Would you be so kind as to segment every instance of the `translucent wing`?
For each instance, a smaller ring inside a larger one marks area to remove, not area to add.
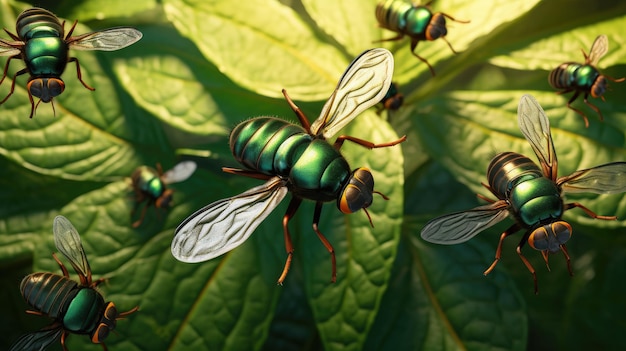
[[[80,50],[89,50],[112,51],[121,49],[133,44],[142,38],[142,33],[134,28],[126,27],[117,27],[95,32],[93,32],[69,38],[67,41],[68,45],[73,49]]]
[[[197,167],[196,163],[192,161],[183,161],[174,166],[172,169],[164,173],[161,178],[164,183],[169,184],[181,182],[189,178],[193,174]]]
[[[278,177],[273,177],[264,184],[251,189],[237,196],[217,201],[197,211],[180,224],[176,230],[171,246],[171,251],[174,257],[179,261],[191,263],[207,261],[231,250],[242,244],[258,226],[278,205],[288,192],[285,182]]]
[[[588,55],[587,62],[591,65],[596,66],[599,61],[608,51],[608,40],[606,35],[599,35],[594,41],[590,50],[589,57]]]
[[[23,47],[24,43],[22,42],[9,42],[2,39],[0,39],[0,56],[12,56],[19,55],[21,52],[20,48]]]
[[[508,216],[506,205],[503,201],[499,201],[492,204],[482,206],[466,211],[454,213],[442,216],[429,221],[421,231],[421,237],[425,240],[432,243],[450,245],[464,242],[470,239],[482,231],[498,223]]]
[[[568,176],[559,178],[557,184],[561,186],[564,192],[575,193],[585,192],[601,194],[613,194],[626,192],[626,162],[614,162],[583,170],[579,170]]]
[[[87,277],[91,277],[91,270],[84,251],[80,237],[76,229],[67,218],[59,215],[55,217],[53,224],[54,241],[57,248],[70,262],[75,271],[80,275]]]
[[[381,101],[389,89],[393,73],[394,63],[392,54],[387,49],[375,48],[364,52],[351,63],[341,78],[336,88],[324,106],[320,115],[311,126],[311,132],[315,135],[322,135],[327,138],[332,136],[358,115],[365,110]]]
[[[43,329],[36,332],[24,335],[17,340],[11,347],[10,351],[40,351],[44,350],[60,336],[63,330],[59,325],[59,327],[50,329]]]
[[[518,121],[520,129],[532,148],[539,160],[545,176],[553,180],[557,179],[557,158],[551,135],[549,123],[544,111],[532,95],[523,95],[518,106]]]

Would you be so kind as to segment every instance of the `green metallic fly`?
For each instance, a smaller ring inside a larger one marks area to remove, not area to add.
[[[192,161],[183,161],[174,166],[172,169],[164,173],[160,164],[157,164],[157,170],[147,166],[140,166],[131,174],[132,185],[135,195],[135,206],[131,214],[131,218],[140,203],[147,201],[147,203],[143,208],[139,219],[131,224],[133,228],[139,227],[143,221],[147,208],[154,203],[155,208],[161,208],[165,209],[169,208],[172,202],[173,190],[167,189],[166,185],[181,182],[189,178],[194,172],[196,168],[196,163]]]
[[[567,176],[557,178],[557,158],[552,139],[548,120],[542,108],[531,95],[523,95],[518,107],[518,119],[521,131],[532,147],[540,163],[540,168],[527,157],[513,152],[506,152],[496,155],[490,163],[487,171],[488,185],[482,184],[499,200],[495,201],[478,195],[491,203],[470,210],[445,215],[429,221],[421,232],[422,239],[439,244],[455,244],[464,242],[509,216],[516,222],[501,234],[494,261],[484,274],[488,274],[494,269],[500,258],[504,239],[520,230],[526,230],[517,247],[517,253],[533,277],[536,294],[538,290],[535,269],[520,251],[527,241],[532,248],[540,251],[548,268],[548,254],[560,251],[564,254],[570,274],[572,274],[570,259],[565,243],[572,235],[572,226],[561,219],[564,211],[577,207],[594,219],[615,220],[615,216],[599,216],[578,202],[564,203],[562,193],[581,193],[612,194],[626,192],[626,162],[609,163],[588,169],[577,171]]]
[[[376,17],[380,27],[399,33],[396,37],[380,40],[377,42],[401,40],[407,34],[411,39],[411,52],[415,56],[429,67],[432,76],[435,76],[435,71],[428,61],[424,58],[415,53],[415,49],[420,41],[431,41],[441,38],[445,41],[453,53],[457,53],[446,39],[447,32],[446,23],[446,18],[461,23],[469,23],[469,21],[458,20],[447,14],[443,13],[432,13],[430,7],[431,1],[423,5],[416,5],[399,0],[382,0],[377,4],[376,11]]]
[[[53,252],[53,257],[63,272],[63,276],[52,273],[34,273],[27,276],[22,280],[20,287],[21,292],[27,303],[35,309],[27,313],[50,317],[55,321],[41,330],[20,337],[12,346],[10,351],[43,350],[61,336],[61,343],[63,350],[67,351],[65,344],[68,333],[89,335],[93,343],[100,343],[106,351],[104,340],[116,326],[116,321],[137,311],[138,306],[126,312],[119,313],[113,302],[105,302],[102,296],[95,288],[106,279],[93,280],[90,267],[85,254],[79,234],[69,220],[62,216],[57,216],[54,220],[53,229],[55,244],[57,248],[70,262],[80,279],[80,283],[71,280],[67,269]]]
[[[45,103],[50,102],[64,91],[65,85],[60,76],[64,71],[68,62],[76,62],[77,76],[84,87],[92,91],[96,90],[86,84],[82,79],[78,58],[69,56],[69,49],[86,50],[115,51],[126,47],[141,39],[142,33],[133,28],[125,27],[112,28],[75,36],[71,36],[78,21],[73,24],[68,33],[64,34],[65,21],[61,22],[54,14],[47,10],[40,8],[31,8],[22,12],[17,18],[16,27],[17,35],[5,30],[13,41],[0,39],[0,56],[9,56],[4,68],[1,85],[7,75],[11,59],[22,59],[27,66],[14,75],[9,94],[0,103],[1,105],[13,94],[15,86],[15,80],[17,76],[28,73],[30,76],[27,87],[31,108],[30,119],[34,115],[36,107],[34,103],[33,96],[38,98]]]
[[[384,49],[373,49],[364,52],[351,63],[323,108],[319,118],[310,124],[307,118],[283,90],[283,94],[300,121],[301,126],[273,117],[259,117],[238,124],[230,134],[230,147],[235,159],[243,165],[245,169],[222,168],[226,172],[267,180],[265,184],[253,188],[241,194],[214,202],[192,214],[177,227],[171,247],[172,255],[180,261],[192,263],[210,260],[235,248],[244,242],[264,219],[276,208],[289,191],[293,195],[283,219],[283,227],[287,259],[278,283],[282,284],[289,270],[293,253],[293,248],[287,224],[305,198],[316,202],[313,220],[313,229],[331,255],[332,269],[332,282],[336,282],[336,265],[334,249],[318,228],[323,202],[336,201],[341,213],[351,213],[363,209],[371,221],[366,209],[372,204],[373,193],[382,194],[374,190],[373,176],[367,168],[361,167],[353,171],[339,151],[345,141],[350,141],[370,149],[394,146],[404,141],[405,137],[383,144],[377,144],[350,136],[340,135],[332,145],[326,141],[361,113],[381,100],[389,90],[394,66],[392,53]]]
[[[616,82],[623,82],[626,78],[615,78],[603,75],[599,71],[595,66],[598,62],[608,51],[608,38],[604,35],[600,35],[595,40],[591,47],[589,55],[582,51],[586,62],[582,64],[571,62],[563,63],[553,70],[551,72],[548,79],[551,86],[556,89],[562,89],[557,94],[563,94],[575,91],[574,95],[570,99],[566,106],[584,118],[585,126],[588,127],[589,123],[585,114],[581,111],[571,106],[571,103],[577,99],[581,92],[584,93],[584,102],[594,110],[599,115],[599,119],[602,121],[603,117],[598,107],[588,101],[588,94],[595,98],[601,97],[604,101],[603,93],[607,90],[607,79]]]

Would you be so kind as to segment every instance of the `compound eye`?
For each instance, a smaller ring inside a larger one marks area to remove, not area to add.
[[[561,246],[567,242],[571,236],[572,232],[571,226],[566,221],[557,221],[535,229],[530,235],[528,239],[529,245],[534,249],[542,251],[547,250],[551,252],[556,252],[560,250]]]
[[[53,78],[36,78],[29,81],[27,85],[27,89],[31,95],[41,99],[41,101],[45,102],[49,102],[55,97],[59,95],[63,92],[65,87],[64,83],[61,79]]]
[[[104,323],[100,323],[92,335],[91,339],[92,343],[97,343],[95,344],[101,343],[107,338],[110,332],[110,329],[108,325]]]
[[[549,240],[548,233],[545,225],[534,230],[530,235],[528,239],[528,243],[533,249],[541,251],[547,250],[549,246]]]
[[[343,213],[348,214],[353,213],[361,209],[369,207],[371,205],[372,201],[373,188],[374,184],[373,178],[369,170],[365,168],[359,168],[353,172],[348,182],[343,189],[341,195],[338,199],[338,207]]]

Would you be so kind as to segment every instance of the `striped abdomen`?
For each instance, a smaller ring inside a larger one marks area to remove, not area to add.
[[[51,12],[41,8],[31,8],[21,13],[17,19],[16,26],[16,31],[18,35],[22,40],[26,41],[35,37],[51,36],[61,38],[63,38],[64,30],[62,25],[57,17]]]
[[[525,180],[543,177],[542,173],[538,166],[531,160],[527,157],[517,153],[509,152],[505,152],[497,155],[493,158],[488,167],[487,174],[488,183],[499,199],[507,199],[512,188]]]
[[[20,286],[21,293],[27,303],[37,310],[55,319],[61,319],[66,311],[69,304],[80,289],[77,288],[77,283],[61,275],[50,273],[32,273],[23,279]]]
[[[585,65],[574,63],[563,63],[553,70],[551,72],[549,76],[549,82],[551,86],[557,89],[574,89],[588,92],[592,91],[592,87],[601,76],[599,71],[594,67],[590,65]],[[598,87],[594,93],[595,97],[600,96],[604,93],[604,89],[600,90],[602,88]]]
[[[329,201],[337,199],[343,186],[349,179],[351,172],[346,160],[334,147],[324,140],[315,138],[307,133],[305,129],[301,127],[277,118],[267,117],[259,117],[241,123],[235,127],[230,136],[230,148],[236,160],[248,168],[271,176],[277,175],[289,180],[290,189],[295,195],[317,201]]]

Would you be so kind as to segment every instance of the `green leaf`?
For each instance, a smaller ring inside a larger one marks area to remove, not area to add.
[[[219,70],[238,84],[254,92],[271,97],[281,97],[281,89],[286,89],[294,100],[320,100],[328,97],[349,61],[336,47],[325,45],[316,38],[316,33],[302,21],[292,9],[273,0],[267,1],[258,0],[242,2],[235,6],[227,2],[216,2],[173,0],[168,0],[164,2],[165,12],[181,34],[193,41],[207,59],[214,63]],[[281,69],[267,69],[268,62]]]
[[[69,51],[79,59],[83,81],[97,89],[89,92],[77,78],[73,61],[62,75],[67,88],[55,101],[56,118],[50,104],[41,103],[31,121],[25,74],[17,78],[14,95],[0,106],[0,294],[5,306],[0,320],[0,349],[7,349],[20,336],[51,324],[49,318],[24,313],[29,307],[19,293],[20,278],[33,271],[62,272],[53,258],[52,218],[65,215],[79,230],[95,279],[107,278],[98,290],[122,312],[139,305],[139,311],[120,321],[106,341],[109,350],[318,350],[322,349],[429,350],[620,349],[626,306],[623,302],[626,202],[623,195],[564,194],[564,202],[579,202],[598,214],[619,217],[617,221],[594,220],[579,209],[568,210],[563,217],[574,229],[567,246],[574,276],[570,276],[564,255],[551,255],[548,270],[541,254],[524,244],[520,250],[536,270],[540,295],[534,295],[532,277],[516,251],[524,232],[515,233],[502,242],[501,260],[488,276],[482,274],[492,264],[501,233],[515,222],[509,217],[465,243],[451,246],[426,244],[419,235],[423,225],[434,217],[486,204],[476,194],[493,197],[483,186],[487,165],[497,152],[515,151],[537,160],[517,124],[517,106],[523,93],[535,96],[549,117],[561,176],[599,164],[626,161],[626,83],[610,82],[603,99],[588,98],[603,113],[604,121],[580,98],[571,104],[589,117],[590,127],[566,105],[573,93],[558,95],[548,83],[549,71],[562,62],[581,62],[597,34],[609,37],[609,51],[597,66],[605,76],[625,77],[624,1],[499,1],[488,4],[466,0],[436,0],[430,7],[469,24],[446,19],[447,39],[458,55],[441,39],[419,42],[415,52],[434,65],[436,77],[409,51],[410,39],[378,43],[397,34],[379,27],[375,15],[377,1],[251,1],[145,0],[126,3],[101,1],[62,1],[50,8],[69,24],[78,19],[76,35],[115,26],[134,26],[144,33],[142,41],[122,50],[110,52]],[[374,175],[376,189],[390,198],[386,201],[376,194],[369,211],[374,228],[363,211],[345,216],[331,203],[324,205],[318,228],[335,248],[338,282],[331,284],[331,255],[311,228],[315,204],[305,201],[288,224],[295,252],[284,287],[275,285],[287,258],[281,223],[289,200],[279,205],[243,245],[211,261],[195,264],[180,263],[171,256],[170,245],[176,227],[189,215],[211,202],[239,194],[262,182],[221,172],[221,167],[241,167],[228,150],[228,130],[254,116],[276,116],[298,123],[280,90],[284,88],[313,122],[351,60],[362,51],[380,45],[394,52],[395,75],[405,102],[398,111],[366,111],[341,133],[380,143],[407,135],[407,141],[395,147],[369,150],[346,141],[341,150],[351,167],[368,167]],[[161,164],[166,171],[182,159],[193,159],[199,167],[189,180],[167,186],[174,191],[171,209],[148,207],[139,229],[130,228],[147,204],[135,205],[129,177],[136,166]],[[29,4],[0,0],[0,25],[14,32],[16,18]],[[68,350],[102,350],[85,335],[69,335]],[[13,75],[25,66],[16,58],[0,88],[0,99],[8,93]],[[48,349],[62,350],[58,340]]]

